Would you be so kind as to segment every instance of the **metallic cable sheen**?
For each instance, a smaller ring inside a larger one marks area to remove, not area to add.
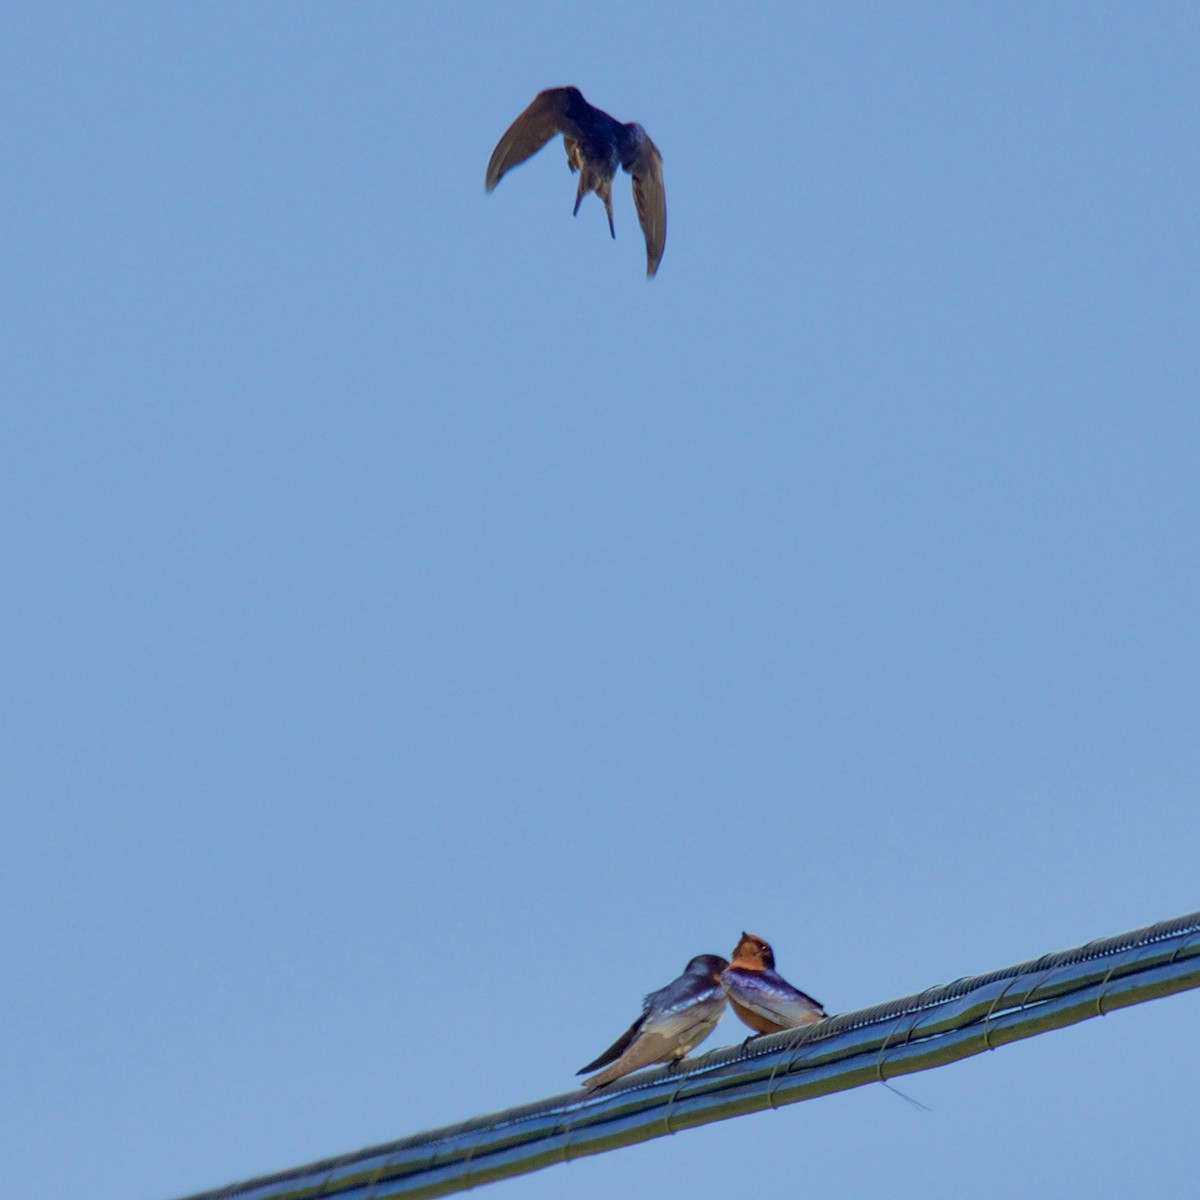
[[[935,1067],[1137,1003],[1200,986],[1200,916],[1199,912],[1016,966],[938,986],[918,994],[831,1018],[817,1025],[756,1038],[749,1047],[727,1047],[684,1061],[682,1068],[656,1067],[629,1076],[599,1094],[571,1093],[191,1197],[197,1200],[384,1200],[435,1197],[689,1128]]]

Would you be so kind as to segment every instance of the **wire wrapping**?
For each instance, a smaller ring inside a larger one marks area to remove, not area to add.
[[[932,1068],[1131,1005],[1200,986],[1200,916],[1198,912],[976,977],[968,977],[882,1004],[836,1016],[811,1027],[763,1036],[743,1045],[715,1050],[675,1066],[653,1068],[625,1077],[600,1094],[578,1091],[187,1198],[191,1200],[406,1200],[438,1196],[699,1125],[884,1080],[901,1075]]]

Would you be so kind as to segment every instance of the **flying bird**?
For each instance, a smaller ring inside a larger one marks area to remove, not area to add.
[[[595,1071],[599,1072],[583,1082],[584,1089],[595,1090],[636,1069],[655,1063],[680,1060],[706,1037],[716,1025],[725,1007],[725,994],[721,982],[721,973],[729,965],[723,957],[705,954],[691,959],[680,976],[669,984],[645,997],[641,1015],[607,1050],[577,1073],[583,1075]]]
[[[611,235],[615,238],[611,194],[612,184],[618,165],[631,174],[634,199],[647,248],[647,277],[655,276],[663,254],[666,234],[666,209],[662,173],[662,156],[640,124],[619,122],[607,113],[589,104],[577,88],[570,86],[544,89],[501,136],[488,164],[485,189],[491,193],[505,173],[539,151],[555,134],[562,133],[570,170],[580,175],[573,214],[588,191],[595,191],[605,205]]]
[[[729,1001],[738,1017],[748,1026],[759,1033],[770,1033],[815,1023],[828,1015],[820,1003],[794,987],[775,971],[774,954],[769,944],[757,936],[743,932],[733,954],[731,962],[720,978]]]

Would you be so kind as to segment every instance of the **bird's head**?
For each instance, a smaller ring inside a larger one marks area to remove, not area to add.
[[[718,982],[720,974],[724,971],[729,964],[724,958],[716,955],[704,954],[695,957],[688,963],[684,973],[689,976]]]
[[[733,965],[754,969],[774,970],[775,962],[772,949],[766,941],[755,935],[743,932],[740,939],[733,952],[732,959]]]

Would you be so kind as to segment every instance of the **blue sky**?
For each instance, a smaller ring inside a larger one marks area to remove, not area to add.
[[[23,5],[2,18],[4,318],[0,323],[4,815],[0,1092],[6,1183],[11,1194],[161,1200],[560,1092],[694,953],[728,953],[743,928],[770,939],[784,974],[839,1012],[1197,908],[1200,759],[1200,275],[1200,16],[1193,5],[602,5]],[[817,1196],[1007,1197],[1034,1177],[1040,1194],[1183,1193],[1193,1185],[1195,997],[1185,994],[908,1080],[927,1116],[875,1087],[670,1138],[492,1187],[494,1196],[727,1195],[747,1181]],[[643,122],[663,153],[670,228],[659,278],[649,283],[626,175],[615,184],[615,243],[594,196],[571,218],[575,184],[555,143],[484,195],[484,168],[497,137],[540,88],[567,82],[619,118]],[[745,1033],[728,1015],[711,1045]]]

